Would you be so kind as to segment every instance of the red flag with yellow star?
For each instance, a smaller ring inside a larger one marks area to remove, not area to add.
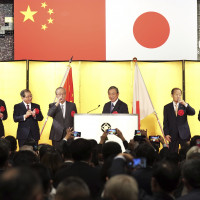
[[[75,60],[106,60],[105,43],[105,1],[103,0],[98,1],[94,0],[14,0],[14,38],[15,48],[14,54],[15,60],[25,59],[40,60],[65,60],[73,55]]]
[[[65,87],[66,93],[66,101],[73,102],[74,102],[74,97],[73,84],[72,73],[72,69],[71,66],[66,80],[63,86],[64,89]]]

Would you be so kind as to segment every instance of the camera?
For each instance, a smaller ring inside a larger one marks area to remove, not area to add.
[[[117,135],[117,133],[116,129],[107,129],[107,134],[113,135]]]
[[[81,137],[81,132],[73,131],[72,136],[77,137]]]
[[[149,139],[151,143],[154,147],[155,148],[157,149],[155,150],[159,150],[160,146],[160,139],[159,141],[160,136],[149,136]]]
[[[134,142],[135,141],[145,141],[145,137],[146,137],[144,134],[143,136],[140,130],[135,130]]]

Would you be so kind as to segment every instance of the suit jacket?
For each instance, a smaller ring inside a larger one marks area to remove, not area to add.
[[[126,103],[125,103],[119,99],[118,100],[112,112],[112,113],[116,111],[118,113],[129,113],[128,111],[128,107]],[[110,113],[111,104],[111,100],[110,102],[107,102],[104,106],[102,114],[103,113]]]
[[[7,111],[6,106],[4,101],[0,99],[0,108],[2,106],[6,109],[4,110],[6,111],[2,112],[4,116],[3,115],[3,119],[0,119],[0,137],[4,136],[4,127],[2,121],[2,120],[6,120],[7,118]]]
[[[193,190],[187,194],[183,196],[182,196],[176,200],[199,200],[200,198],[200,190],[199,189],[195,189]]]
[[[66,105],[65,118],[63,118],[63,114],[60,105],[56,106],[55,103],[51,103],[49,106],[49,108],[48,115],[52,117],[53,118],[53,122],[50,133],[50,137],[48,137],[52,140],[59,141],[66,135],[63,135],[64,132],[67,128],[75,126],[74,125],[74,117],[72,116],[72,112],[73,110],[76,114],[77,112],[77,111],[75,103],[73,103],[66,101]]]
[[[39,140],[40,138],[40,133],[38,123],[38,121],[42,121],[43,120],[43,116],[39,105],[34,103],[31,103],[31,108],[32,112],[35,108],[39,109],[39,113],[35,115],[37,116],[34,118],[31,116],[29,116],[24,122],[24,115],[26,114],[27,110],[24,103],[22,102],[18,104],[17,103],[14,107],[14,111],[13,116],[15,122],[18,122],[17,137],[17,139],[26,140],[30,132],[31,132],[32,136],[34,140]]]
[[[164,106],[164,123],[163,121],[164,129],[164,134],[166,135],[170,135],[172,141],[176,140],[179,137],[184,140],[185,139],[189,139],[191,136],[189,126],[187,120],[187,115],[193,115],[195,114],[195,110],[188,104],[188,105],[186,108],[184,105],[180,104],[179,103],[178,112],[182,112],[180,111],[181,109],[183,114],[181,117],[181,114],[176,116],[174,109],[173,102],[170,103]]]

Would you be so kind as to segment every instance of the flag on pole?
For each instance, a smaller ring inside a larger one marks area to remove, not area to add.
[[[63,88],[65,88],[66,92],[66,101],[73,102],[74,102],[74,98],[73,83],[72,72],[72,68],[70,67],[68,75],[64,83]]]
[[[140,128],[140,121],[149,115],[154,112],[154,108],[152,103],[147,89],[145,84],[138,66],[137,62],[135,62],[135,66],[134,83],[133,100],[133,114],[138,114],[138,128]]]

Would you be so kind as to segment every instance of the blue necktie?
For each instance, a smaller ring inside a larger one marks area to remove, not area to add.
[[[111,114],[114,108],[114,104],[112,102],[111,105],[110,112]]]

